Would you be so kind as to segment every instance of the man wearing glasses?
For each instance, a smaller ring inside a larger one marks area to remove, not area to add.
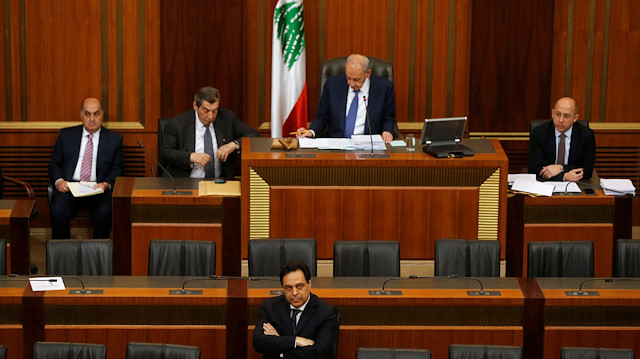
[[[558,100],[551,111],[552,120],[536,127],[532,130],[530,138],[529,163],[529,172],[534,173],[543,180],[560,181],[576,181],[591,178],[595,161],[595,151],[596,147],[594,134],[591,129],[577,122],[579,117],[577,103],[571,98],[565,97]]]
[[[310,272],[308,267],[303,261],[292,261],[284,266],[280,272],[280,280],[284,290],[284,295],[265,299],[262,305],[258,322],[255,327],[253,335],[253,344],[256,351],[262,353],[264,358],[333,358],[338,338],[339,325],[338,320],[338,311],[334,306],[325,302],[310,292],[311,287]]]
[[[166,163],[169,171],[174,177],[211,178],[234,178],[234,154],[239,150],[242,137],[259,137],[258,132],[238,119],[232,111],[220,109],[220,95],[218,90],[212,87],[203,87],[194,94],[193,109],[188,111],[169,120],[164,130],[163,137],[163,143],[159,153],[160,161]]]

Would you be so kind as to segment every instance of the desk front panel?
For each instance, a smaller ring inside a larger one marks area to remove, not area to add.
[[[420,279],[389,282],[386,289],[403,291],[401,296],[369,296],[369,289],[380,289],[386,278],[313,278],[312,283],[312,292],[338,308],[340,315],[340,333],[338,358],[354,358],[358,347],[390,347],[429,348],[435,357],[447,357],[449,344],[471,344],[522,345],[524,298],[515,279],[482,279],[486,290],[499,290],[501,295],[497,297],[469,297],[466,291],[476,289],[474,282],[468,286],[468,281],[452,279]],[[271,295],[270,290],[280,289],[275,281],[272,285],[260,282],[249,284],[249,324],[257,321],[262,300]],[[251,338],[254,326],[250,326],[248,336],[249,358],[260,358],[259,354],[252,349]]]
[[[23,329],[22,320],[22,293],[27,282],[24,280],[12,280],[8,281],[0,281],[0,344],[8,346],[8,359],[21,359],[23,355],[22,348]]]
[[[583,291],[597,291],[599,295],[586,297],[570,297],[566,295],[565,290],[577,290],[585,278],[537,278],[545,298],[545,335],[544,348],[545,358],[560,358],[560,349],[565,346],[584,347],[627,348],[634,349],[635,353],[640,353],[640,281],[618,281],[609,283],[599,280],[583,283]]]

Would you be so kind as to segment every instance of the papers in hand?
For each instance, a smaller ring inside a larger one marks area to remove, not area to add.
[[[600,179],[600,185],[603,190],[605,195],[623,196],[629,194],[635,197],[635,188],[632,183],[629,179]]]
[[[105,191],[101,188],[93,188],[98,183],[94,182],[85,182],[82,181],[78,182],[68,182],[69,188],[71,192],[74,197],[82,197],[95,195],[103,193]]]
[[[43,291],[60,290],[64,290],[65,286],[63,281],[61,277],[33,277],[29,279],[32,291]]]

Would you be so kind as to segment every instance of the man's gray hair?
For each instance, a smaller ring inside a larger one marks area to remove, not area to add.
[[[220,102],[220,96],[219,92],[216,88],[210,87],[203,87],[196,92],[194,96],[194,100],[199,108],[204,100],[212,104],[216,102]]]

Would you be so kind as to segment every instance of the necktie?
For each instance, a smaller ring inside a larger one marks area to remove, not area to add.
[[[344,132],[344,138],[350,138],[353,134],[354,129],[357,115],[358,111],[358,104],[359,100],[358,96],[359,90],[354,91],[355,95],[352,101],[346,120]]]
[[[80,181],[85,181],[87,182],[91,180],[92,164],[93,149],[92,134],[87,135],[88,139],[86,144],[82,163],[81,168],[80,177]]]
[[[558,147],[557,159],[556,164],[564,164],[565,160],[565,141],[566,135],[563,133],[559,135],[560,139]]]
[[[297,320],[296,321],[297,315],[302,311],[297,309],[292,309],[291,323],[292,331],[295,335],[296,332]]]
[[[216,173],[217,168],[217,160],[215,154],[217,151],[217,149],[214,149],[211,133],[208,127],[205,127],[204,140],[204,152],[207,153],[211,157],[211,161],[205,166],[205,177],[219,177],[219,173]]]

